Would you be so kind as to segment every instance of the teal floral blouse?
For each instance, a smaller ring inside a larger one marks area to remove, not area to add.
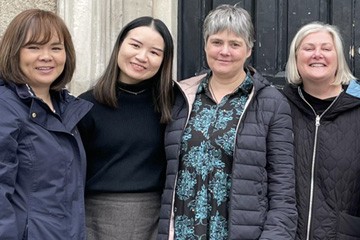
[[[175,239],[179,240],[202,239],[208,239],[219,240],[228,238],[228,211],[229,195],[231,184],[231,178],[234,144],[237,125],[253,85],[251,78],[247,76],[237,89],[232,94],[226,95],[217,105],[212,98],[208,86],[210,74],[208,74],[202,81],[198,88],[189,122],[184,131],[181,148],[180,163],[176,187],[175,204],[174,212],[175,216]]]

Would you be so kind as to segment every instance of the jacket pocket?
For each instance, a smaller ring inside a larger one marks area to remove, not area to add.
[[[338,230],[337,239],[340,240],[360,240],[360,218],[348,214],[344,212],[340,212],[338,221]]]

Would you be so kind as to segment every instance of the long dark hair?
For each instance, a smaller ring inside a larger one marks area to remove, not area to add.
[[[108,64],[105,71],[94,87],[94,96],[97,101],[103,104],[116,108],[118,107],[116,92],[116,84],[119,78],[120,71],[117,60],[120,47],[129,31],[135,28],[145,26],[151,26],[162,36],[165,45],[163,59],[160,67],[154,78],[154,84],[152,93],[155,112],[156,111],[161,113],[161,123],[166,123],[170,121],[171,117],[171,111],[173,96],[172,84],[173,50],[174,50],[172,37],[167,27],[161,20],[146,16],[135,19],[123,27],[119,34],[115,44]]]

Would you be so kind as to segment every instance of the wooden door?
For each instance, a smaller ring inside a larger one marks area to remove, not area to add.
[[[345,53],[348,63],[355,76],[360,77],[360,0],[243,0],[179,0],[178,67],[178,80],[189,77],[206,69],[207,67],[203,49],[204,45],[202,34],[202,24],[205,17],[210,10],[221,4],[238,4],[250,13],[254,24],[256,41],[249,62],[253,66],[271,81],[275,85],[281,86],[285,83],[284,72],[288,54],[288,49],[292,39],[299,28],[305,24],[314,21],[320,21],[332,24],[338,26],[343,37]]]

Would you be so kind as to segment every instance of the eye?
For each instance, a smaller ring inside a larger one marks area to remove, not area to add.
[[[24,48],[28,49],[35,50],[39,49],[39,47],[35,45],[29,45]]]
[[[64,49],[61,47],[53,47],[52,50],[55,51],[61,51]]]
[[[218,46],[216,45],[221,45],[221,42],[217,40],[214,40],[211,42],[212,44]]]
[[[135,48],[140,48],[140,45],[136,43],[131,43],[129,44]]]
[[[149,52],[153,55],[160,56],[160,54],[156,51],[151,51]]]

